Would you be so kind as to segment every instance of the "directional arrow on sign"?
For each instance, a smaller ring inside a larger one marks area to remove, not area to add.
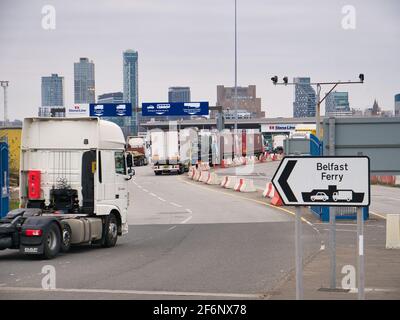
[[[284,204],[297,206],[314,205],[337,206],[369,206],[370,200],[369,158],[364,156],[356,157],[309,157],[285,157],[275,173],[272,182],[281,197]]]

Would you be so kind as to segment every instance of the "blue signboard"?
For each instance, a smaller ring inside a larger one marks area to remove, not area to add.
[[[204,115],[208,115],[209,111],[209,102],[167,102],[163,103],[157,102],[159,103],[142,103],[142,116],[183,116]]]
[[[117,117],[132,116],[132,104],[130,103],[91,103],[89,106],[89,114],[90,116],[101,117]]]

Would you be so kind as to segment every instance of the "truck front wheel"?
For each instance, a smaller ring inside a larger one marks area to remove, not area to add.
[[[55,223],[51,223],[51,224],[45,233],[43,238],[44,244],[44,246],[43,257],[47,259],[51,259],[55,257],[59,252],[61,247],[61,235],[59,227]]]
[[[118,224],[116,216],[112,213],[107,220],[108,220],[105,225],[105,231],[104,229],[105,235],[103,245],[103,247],[112,247],[116,245],[118,234]]]

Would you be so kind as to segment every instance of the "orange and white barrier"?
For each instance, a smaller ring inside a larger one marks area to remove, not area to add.
[[[218,175],[216,173],[212,172],[209,175],[208,179],[206,183],[210,185],[216,185],[220,184],[220,180]]]
[[[228,176],[227,182],[226,183],[224,187],[224,188],[233,189],[234,189],[234,188],[237,183],[238,178],[235,176]]]
[[[220,184],[221,187],[225,187],[226,183],[227,185],[228,180],[228,176],[223,176]]]
[[[270,203],[276,206],[282,206],[283,204],[282,200],[279,194],[271,182],[268,182],[265,189],[263,192],[263,197],[266,197],[272,199]]]
[[[256,189],[254,185],[253,180],[240,178],[241,179],[238,179],[236,184],[234,188],[235,191],[246,192],[256,192]]]
[[[210,174],[210,172],[208,171],[202,171],[201,174],[199,181],[205,183],[208,181]]]
[[[195,175],[194,173],[193,179],[194,181],[198,181],[200,177],[201,173],[201,171],[199,170],[195,170]]]

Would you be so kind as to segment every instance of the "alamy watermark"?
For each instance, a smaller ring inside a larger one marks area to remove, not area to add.
[[[343,15],[341,22],[341,25],[344,30],[352,30],[356,29],[356,10],[354,6],[352,5],[345,5],[344,7],[343,5],[341,12]]]
[[[41,10],[42,15],[41,24],[42,28],[45,30],[55,30],[56,26],[56,11],[54,6],[50,5],[44,5]]]
[[[47,290],[56,289],[56,270],[54,266],[52,265],[44,265],[42,268],[41,273],[45,275],[44,276],[42,279],[41,284],[42,288]]]

